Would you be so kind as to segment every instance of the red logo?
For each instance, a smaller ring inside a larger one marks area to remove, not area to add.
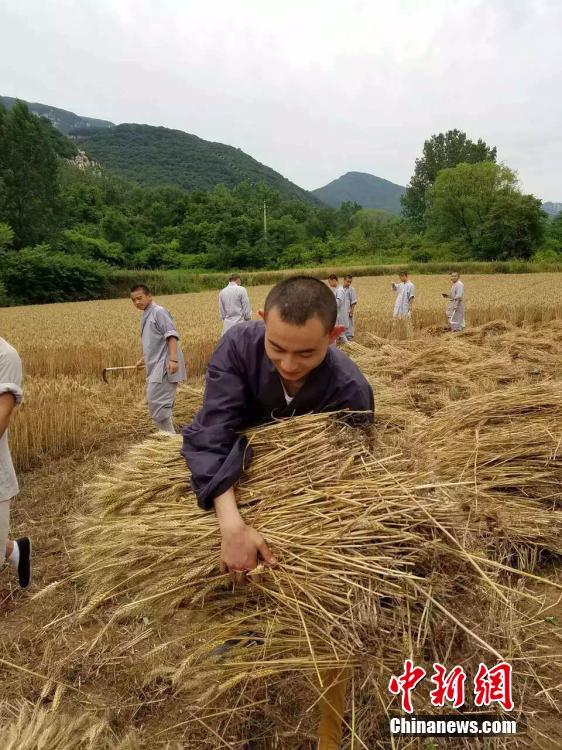
[[[494,702],[498,703],[507,711],[511,711],[514,707],[512,696],[512,666],[504,662],[500,662],[491,669],[489,669],[482,663],[480,663],[478,672],[474,680],[474,687],[475,703],[477,707],[488,706]]]
[[[476,707],[487,707],[494,703],[500,704],[505,711],[511,711],[514,707],[512,696],[512,666],[505,662],[501,662],[490,668],[481,662],[474,680],[474,698]],[[456,665],[448,673],[445,666],[439,663],[434,663],[431,681],[435,686],[430,693],[431,704],[436,707],[443,707],[446,703],[451,704],[453,708],[460,708],[465,704],[467,675],[462,666]],[[413,713],[412,693],[419,683],[427,676],[426,669],[415,665],[411,659],[404,661],[404,669],[401,675],[392,675],[389,681],[388,688],[390,693],[401,696],[402,710],[409,714]]]
[[[434,663],[434,672],[430,680],[437,686],[430,693],[431,702],[433,706],[440,707],[444,706],[445,702],[452,703],[454,708],[458,708],[464,705],[465,701],[465,685],[467,676],[464,670],[461,666],[455,666],[448,674],[445,667],[438,663]]]
[[[408,713],[413,713],[413,708],[411,698],[411,693],[417,685],[426,675],[426,671],[422,667],[414,666],[412,660],[409,659],[404,662],[404,672],[398,677],[392,675],[389,682],[389,690],[392,694],[397,695],[401,694],[402,706],[403,710]]]

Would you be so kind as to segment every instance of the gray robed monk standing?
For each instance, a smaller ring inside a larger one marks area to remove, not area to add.
[[[177,385],[186,379],[186,371],[184,358],[179,342],[180,338],[169,312],[163,307],[153,301],[150,291],[145,285],[139,284],[131,289],[130,297],[135,307],[143,312],[141,323],[141,337],[143,352],[143,357],[136,363],[137,367],[145,366],[147,375],[147,398],[149,413],[157,428],[166,432],[175,433],[172,418],[172,412],[176,396]]]
[[[219,313],[223,323],[222,335],[233,326],[239,323],[251,320],[252,311],[247,291],[241,284],[241,276],[234,274],[229,277],[229,283],[219,294]]]
[[[344,289],[339,283],[337,275],[331,274],[328,278],[328,283],[333,292],[337,307],[337,314],[336,325],[343,329],[337,339],[338,343],[348,343],[348,339],[346,333],[349,327],[349,323],[348,308],[346,308],[346,293]]]
[[[458,272],[454,271],[450,273],[451,286],[451,290],[449,294],[443,293],[442,296],[448,300],[446,310],[447,320],[451,331],[462,331],[465,326],[464,288],[464,284],[460,280]]]
[[[348,320],[348,326],[345,332],[345,334],[348,340],[352,340],[354,338],[355,330],[355,317],[354,319],[355,308],[357,304],[357,295],[352,283],[353,277],[349,274],[344,276],[343,288],[345,295],[345,304],[346,316]]]

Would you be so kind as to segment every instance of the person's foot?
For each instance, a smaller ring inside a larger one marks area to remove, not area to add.
[[[218,657],[219,661],[226,653],[239,646],[248,647],[263,645],[264,639],[259,637],[254,633],[248,632],[243,635],[247,637],[229,639],[222,644],[214,648],[210,653],[210,657]]]
[[[32,544],[30,538],[24,537],[16,540],[19,551],[19,560],[17,569],[20,588],[27,588],[31,580],[32,568]]]

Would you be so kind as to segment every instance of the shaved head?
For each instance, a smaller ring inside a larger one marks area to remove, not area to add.
[[[273,287],[267,297],[264,308],[265,316],[275,307],[282,321],[299,326],[305,325],[307,321],[315,316],[319,318],[326,331],[331,331],[335,326],[337,314],[337,305],[333,294],[323,282],[316,278],[309,276],[296,276],[284,280]]]

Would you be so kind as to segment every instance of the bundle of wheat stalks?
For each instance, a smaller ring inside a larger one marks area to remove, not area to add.
[[[390,674],[400,672],[405,657],[427,666],[434,661],[471,667],[507,659],[514,663],[517,707],[528,708],[532,696],[541,691],[543,702],[554,701],[555,687],[543,676],[528,628],[533,619],[522,602],[533,598],[524,588],[543,553],[562,554],[561,464],[562,390],[559,380],[534,381],[526,365],[517,370],[520,382],[498,390],[498,383],[517,379],[499,366],[489,373],[478,366],[473,341],[457,336],[426,346],[429,373],[445,372],[441,388],[462,387],[473,396],[439,408],[415,409],[411,374],[423,371],[424,361],[410,341],[391,346],[375,341],[372,349],[352,345],[349,349],[383,397],[383,419],[368,433],[350,429],[339,415],[310,415],[251,430],[247,434],[256,454],[236,493],[243,518],[262,533],[279,560],[277,567],[258,569],[244,588],[233,590],[230,579],[219,572],[219,532],[214,514],[200,512],[189,488],[188,472],[179,451],[181,438],[157,436],[132,449],[114,469],[86,491],[91,502],[77,529],[76,554],[85,589],[81,618],[101,610],[109,623],[145,620],[157,627],[171,620],[174,635],[144,653],[148,686],[171,685],[200,707],[191,727],[193,747],[221,747],[263,733],[273,747],[298,748],[313,729],[314,708],[331,680],[353,673],[352,708],[348,728],[355,747],[390,747],[385,723],[391,700],[386,688]],[[507,327],[495,337],[516,335]],[[494,351],[506,353],[496,339]]]
[[[0,747],[4,750],[75,750],[141,750],[132,731],[118,741],[106,719],[77,711],[70,713],[57,712],[58,700],[49,709],[26,703],[15,706],[0,703]]]

